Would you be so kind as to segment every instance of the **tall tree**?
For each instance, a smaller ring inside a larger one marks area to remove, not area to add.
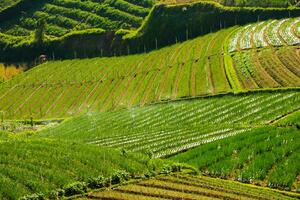
[[[44,40],[44,36],[45,32],[46,23],[45,19],[40,19],[37,23],[37,28],[35,32],[34,38],[34,42],[40,45],[41,44],[42,44]]]

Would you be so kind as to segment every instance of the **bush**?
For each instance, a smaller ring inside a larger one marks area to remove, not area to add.
[[[161,174],[169,174],[175,172],[181,172],[182,170],[182,165],[177,163],[172,164],[166,165],[165,165],[160,173]]]
[[[96,178],[89,178],[87,184],[88,187],[92,189],[95,189],[104,187],[108,185],[108,183],[107,179],[106,179],[102,176],[100,176]]]
[[[118,184],[123,182],[129,180],[129,173],[128,173],[124,171],[115,171],[111,178],[111,184]]]
[[[83,194],[87,192],[87,184],[84,182],[76,182],[74,183],[73,183],[69,185],[68,185],[64,188],[65,194],[65,196],[70,196],[79,194]]]
[[[65,192],[63,189],[57,189],[59,190],[54,190],[50,192],[49,197],[50,200],[56,200],[60,199],[64,196]]]

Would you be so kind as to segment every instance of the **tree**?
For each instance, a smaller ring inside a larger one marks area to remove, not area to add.
[[[44,40],[44,36],[45,32],[46,23],[45,19],[40,19],[37,23],[37,28],[35,32],[34,38],[34,42],[40,45],[41,44],[42,44]]]

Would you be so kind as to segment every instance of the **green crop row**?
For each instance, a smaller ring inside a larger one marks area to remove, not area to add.
[[[127,179],[137,177],[141,177],[150,172],[156,173],[163,169],[164,166],[162,161],[150,160],[148,156],[140,154],[135,154],[128,152],[103,148],[77,143],[72,143],[64,141],[41,139],[30,140],[26,139],[7,139],[6,133],[0,133],[0,138],[1,142],[0,149],[1,154],[0,163],[0,181],[1,185],[0,190],[0,195],[1,199],[17,199],[23,196],[35,193],[38,194],[46,194],[53,195],[52,193],[60,192],[59,188],[63,189],[66,196],[74,195],[77,192],[76,187],[81,185],[74,186],[72,190],[71,184],[79,181],[91,188],[98,188],[104,186],[97,185],[105,182],[96,181],[98,176],[110,181],[104,184],[110,185],[120,183],[114,175],[117,171],[127,174]]]
[[[176,174],[169,176],[164,176],[162,175],[150,180],[146,180],[135,183],[117,187],[112,190],[96,191],[87,195],[84,199],[93,199],[97,198],[104,199],[114,198],[131,199],[166,199],[164,198],[173,199],[210,199],[214,198],[221,199],[264,199],[268,200],[275,199],[294,199],[293,197],[289,197],[288,194],[280,194],[275,191],[266,189],[259,187],[250,187],[246,185],[223,180],[210,178],[201,176]]]
[[[260,184],[266,186],[290,190],[295,190],[293,184],[300,171],[298,162],[299,137],[299,130],[292,128],[287,128],[287,129],[272,127],[263,127],[261,128],[253,129],[247,133],[232,137],[208,144],[173,157],[172,160],[187,163],[199,168],[202,171],[212,176],[227,178],[234,178],[239,181],[243,182]]]
[[[250,95],[232,96],[227,96],[203,99],[198,99],[134,108],[110,112],[98,113],[92,113],[76,118],[68,120],[57,127],[42,131],[38,136],[45,137],[67,139],[76,139],[90,144],[129,149],[133,151],[151,152],[154,157],[162,157],[177,153],[210,142],[239,134],[247,134],[254,124],[265,124],[285,115],[299,108],[299,95],[297,92],[267,93],[248,94]]]
[[[286,47],[262,49],[258,51],[252,50],[232,54],[222,53],[227,50],[226,40],[237,28],[230,28],[152,52],[143,54],[108,58],[80,59],[47,62],[21,75],[1,84],[0,109],[5,112],[5,118],[47,118],[71,116],[89,112],[108,110],[147,104],[155,102],[215,94],[246,91],[258,89],[267,89],[293,87],[300,87],[300,72],[298,68],[299,57],[297,47]],[[52,41],[59,47],[62,40],[64,44],[70,46],[76,40],[83,50],[89,50],[88,45],[94,41],[80,42],[87,38],[82,38],[83,34],[94,38],[107,36],[104,30],[93,29],[74,32]],[[17,36],[11,42],[13,46],[18,40]],[[49,95],[46,102],[43,101],[45,94]],[[60,110],[61,105],[66,105],[65,109]],[[80,95],[73,91],[80,90]],[[106,44],[98,44],[98,48]],[[147,52],[146,46],[142,51]],[[76,50],[73,56],[77,57]],[[35,102],[33,108],[31,102]],[[3,35],[4,40],[7,35]],[[129,54],[131,50],[128,46]],[[237,84],[242,85],[237,88]],[[18,101],[21,97],[22,101]]]
[[[227,80],[223,62],[222,51],[222,42],[232,29],[228,29],[222,31],[162,49],[145,54],[110,58],[78,59],[52,62],[48,62],[32,69],[21,75],[1,85],[2,100],[0,104],[1,110],[6,112],[6,117],[15,118],[32,115],[36,118],[47,117],[69,116],[75,114],[85,113],[87,110],[94,111],[114,109],[126,106],[131,106],[169,99],[175,99],[200,95],[215,94],[223,92],[230,92],[231,89]],[[65,36],[65,41],[72,37],[78,38],[78,43],[85,49],[85,44],[81,44],[80,31],[76,36],[74,31],[73,34]],[[96,36],[103,32],[93,29],[90,34]],[[43,101],[43,96],[50,92],[48,101]],[[59,110],[60,105],[67,105],[64,110]],[[80,94],[73,94],[75,90],[80,90]],[[24,97],[24,90],[29,91]],[[59,90],[61,95],[55,95]],[[17,101],[22,96],[23,101]],[[151,82],[150,79],[155,79],[155,82]],[[31,107],[33,101],[35,106]],[[52,105],[55,101],[56,107]],[[89,34],[86,30],[85,35]],[[213,37],[212,41],[208,40]]]

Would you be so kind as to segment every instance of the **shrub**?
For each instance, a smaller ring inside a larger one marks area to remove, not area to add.
[[[76,182],[68,185],[64,188],[65,192],[65,196],[70,196],[78,194],[83,194],[87,192],[87,184],[84,182]]]
[[[173,172],[181,172],[182,170],[182,165],[177,163],[172,164],[166,165],[165,165],[160,173],[161,174],[169,174]]]
[[[103,176],[99,176],[96,178],[89,178],[87,184],[88,187],[92,189],[95,189],[104,187],[108,185],[107,181],[108,180],[103,177]]]
[[[63,189],[57,189],[59,190],[54,190],[50,192],[49,197],[50,200],[56,200],[60,199],[64,196],[65,192]]]
[[[111,178],[111,184],[118,184],[123,182],[129,180],[129,173],[124,171],[118,171],[120,170],[116,171],[115,171]]]

